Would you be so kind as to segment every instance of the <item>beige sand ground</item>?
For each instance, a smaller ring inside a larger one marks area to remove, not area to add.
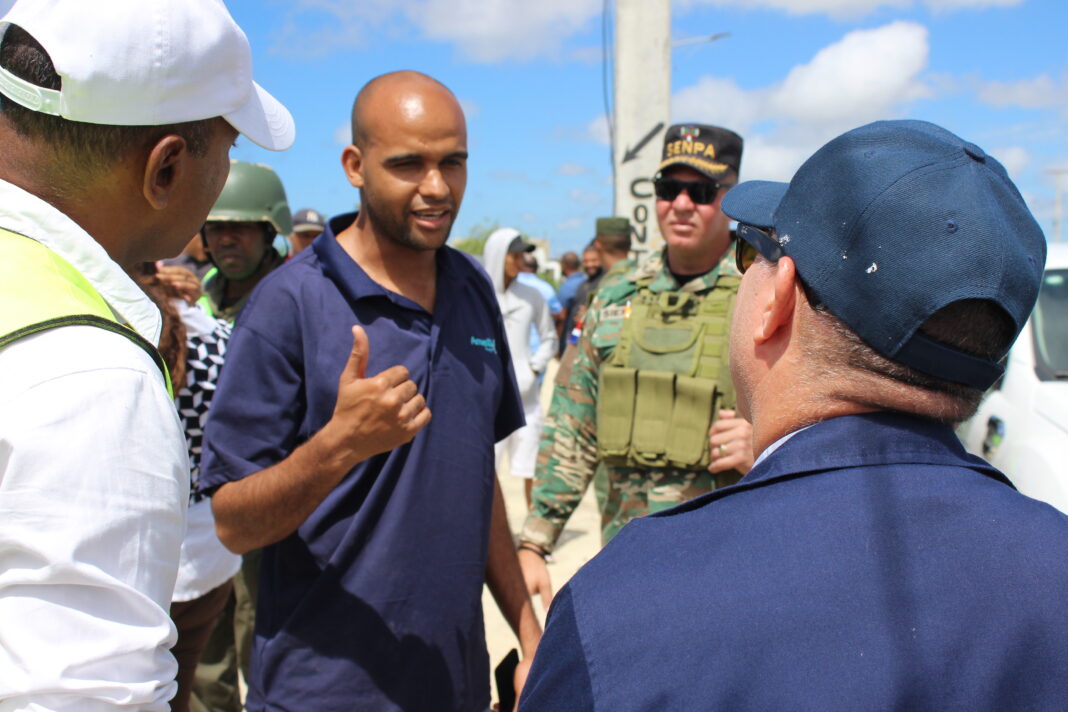
[[[591,488],[569,522],[554,553],[554,561],[550,563],[549,570],[554,593],[584,564],[600,550],[600,527],[594,495]],[[491,671],[512,648],[518,648],[518,643],[509,626],[500,613],[489,591],[484,586],[483,597],[487,643],[490,659]],[[523,480],[508,475],[506,463],[500,476],[512,533],[518,533],[522,525],[526,507],[523,491]],[[537,596],[534,601],[534,608],[543,624],[546,610]],[[550,384],[555,372],[556,361],[553,361],[546,376],[546,384]],[[544,387],[543,392],[543,404],[547,410],[549,387]],[[494,680],[493,699],[497,698]]]

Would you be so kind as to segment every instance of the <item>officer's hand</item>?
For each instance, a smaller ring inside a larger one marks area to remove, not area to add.
[[[176,265],[157,265],[156,275],[159,280],[178,291],[182,299],[192,305],[201,297],[202,291],[200,282],[194,273],[187,268]]]
[[[755,458],[752,443],[752,427],[749,422],[737,416],[733,410],[720,410],[718,418],[709,431],[709,441],[711,461],[709,472],[716,473],[735,469],[745,475],[752,466]]]
[[[528,593],[532,598],[536,595],[540,596],[544,611],[548,611],[553,595],[550,577],[545,559],[537,553],[524,548],[518,550],[517,554]]]
[[[352,326],[353,347],[346,365],[339,379],[338,396],[330,426],[333,430],[342,453],[351,466],[370,457],[393,449],[411,440],[430,420],[431,414],[405,367],[396,365],[372,377],[366,376],[369,348],[368,337],[361,326]]]

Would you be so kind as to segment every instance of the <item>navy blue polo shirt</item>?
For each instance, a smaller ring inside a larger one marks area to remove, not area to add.
[[[280,461],[329,421],[336,401],[338,379],[352,349],[351,325],[362,324],[369,337],[368,375],[402,363],[432,410],[432,421],[411,443],[361,463],[338,485],[295,533],[263,551],[248,710],[484,710],[489,704],[489,677],[481,604],[495,476],[493,445],[524,422],[499,307],[487,276],[469,257],[446,246],[437,252],[437,292],[434,314],[375,283],[342,249],[334,236],[354,221],[355,213],[334,218],[310,248],[266,277],[251,296],[235,327],[206,430],[201,482],[207,489],[238,480]]]
[[[950,428],[914,417],[883,413],[833,418],[796,433],[736,485],[709,493],[669,510],[632,521],[554,597],[547,626],[522,695],[520,711],[729,710],[733,712],[776,710],[951,710],[963,712],[1062,711],[1068,708],[1068,516],[1014,491],[999,471],[965,452]]]

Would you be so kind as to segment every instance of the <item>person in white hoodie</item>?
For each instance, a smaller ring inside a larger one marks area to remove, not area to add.
[[[533,250],[534,246],[524,241],[517,229],[501,227],[488,237],[483,253],[484,265],[492,280],[503,317],[516,378],[522,399],[527,424],[496,445],[495,452],[498,470],[504,453],[508,453],[510,474],[524,479],[526,500],[529,509],[535,462],[542,425],[538,377],[545,369],[557,348],[557,336],[547,302],[536,289],[517,281],[524,254]],[[539,338],[537,349],[532,354],[530,346],[532,325]]]

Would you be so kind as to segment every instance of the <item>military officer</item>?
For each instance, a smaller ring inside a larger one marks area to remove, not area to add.
[[[727,366],[728,326],[740,277],[731,262],[729,219],[720,210],[720,199],[737,180],[743,139],[731,130],[712,126],[680,123],[667,129],[660,168],[654,179],[657,217],[666,248],[621,278],[602,285],[594,297],[584,321],[578,352],[548,437],[543,436],[530,511],[520,536],[520,557],[529,589],[547,604],[551,594],[545,560],[596,471],[602,471],[609,485],[601,506],[603,542],[610,540],[629,519],[667,508],[710,490],[736,482],[753,462],[750,426],[734,414],[734,394]]]

